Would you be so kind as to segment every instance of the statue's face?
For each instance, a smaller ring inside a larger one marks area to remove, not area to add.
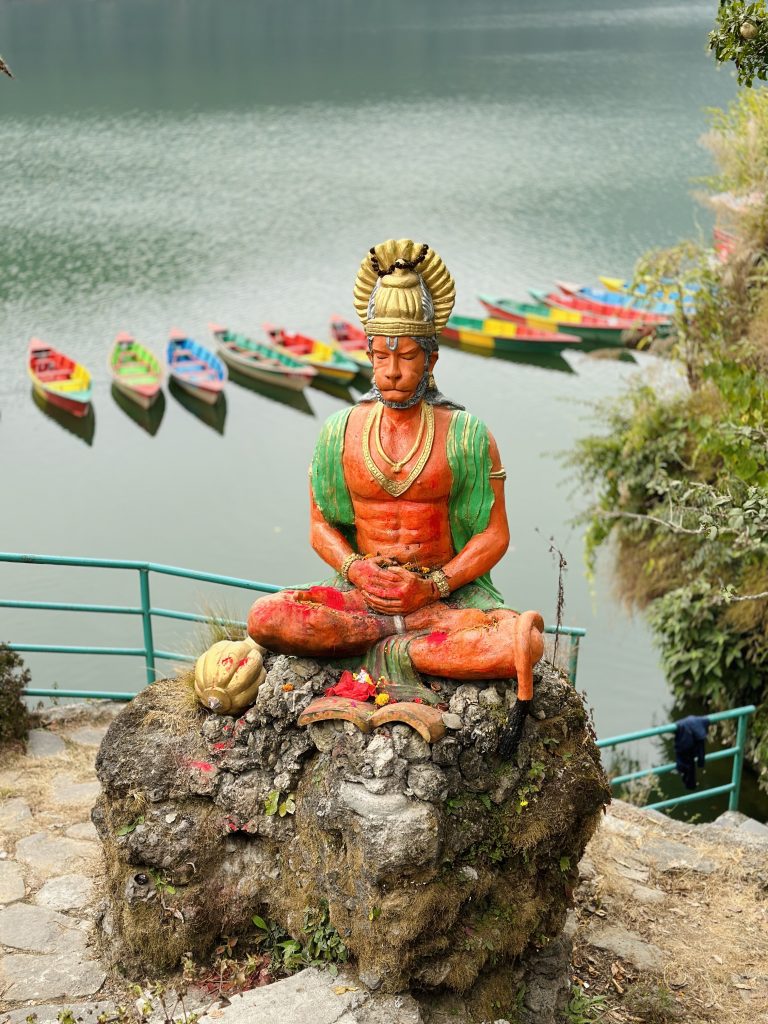
[[[402,336],[394,340],[394,348],[389,348],[393,341],[383,336],[374,336],[369,357],[372,363],[375,382],[383,398],[387,401],[400,403],[408,400],[413,396],[424,374],[426,360],[430,371],[436,360],[437,354],[428,357],[423,348],[412,337]]]

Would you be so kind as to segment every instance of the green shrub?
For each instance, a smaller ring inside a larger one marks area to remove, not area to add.
[[[580,440],[572,454],[581,493],[589,490],[592,503],[585,510],[587,561],[593,567],[596,553],[610,538],[619,593],[629,606],[645,611],[660,650],[667,681],[681,705],[698,713],[715,712],[750,703],[760,706],[749,730],[747,755],[760,771],[760,785],[768,791],[768,199],[764,185],[768,159],[768,89],[741,95],[727,111],[710,113],[712,129],[707,140],[719,172],[707,181],[710,203],[727,222],[736,244],[726,262],[713,260],[711,253],[690,242],[646,255],[636,268],[636,286],[651,296],[674,283],[675,304],[666,352],[685,370],[685,384],[675,387],[636,386],[602,411],[603,432]]]
[[[0,744],[9,741],[26,740],[29,725],[28,712],[22,698],[23,690],[29,685],[31,678],[29,670],[24,668],[23,659],[4,644],[0,644]]]

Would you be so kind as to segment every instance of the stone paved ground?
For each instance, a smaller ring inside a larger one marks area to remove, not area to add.
[[[32,1007],[47,1010],[78,1003],[104,991],[107,976],[92,947],[94,908],[99,895],[100,849],[89,812],[100,787],[94,775],[94,757],[114,710],[104,707],[101,721],[80,722],[65,715],[48,729],[33,728],[25,754],[7,754],[0,763],[0,1010],[12,1011],[2,1021],[23,1021]]]
[[[661,814],[617,802],[612,805],[580,865],[582,881],[577,894],[577,923],[572,978],[602,1000],[600,1020],[608,1024],[641,1022],[695,1024],[768,1024],[768,827],[730,811],[713,823],[696,825],[675,821]]]

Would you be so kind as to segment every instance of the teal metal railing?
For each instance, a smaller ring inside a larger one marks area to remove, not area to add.
[[[20,643],[8,644],[11,649],[19,652],[142,657],[145,661],[147,683],[151,684],[157,676],[156,660],[195,661],[194,657],[188,654],[157,649],[154,644],[153,617],[191,622],[211,623],[224,620],[215,616],[197,614],[152,606],[150,592],[150,574],[178,577],[261,593],[277,593],[282,587],[266,583],[149,562],[92,558],[9,553],[0,553],[0,562],[137,571],[139,578],[140,604],[136,606],[106,605],[46,601],[0,600],[0,608],[80,612],[140,616],[142,621],[143,647],[107,647]],[[71,690],[61,689],[29,688],[26,692],[29,696],[88,698],[130,701],[136,694],[127,692]],[[546,632],[570,637],[570,647],[568,672],[571,682],[575,684],[580,640],[587,632],[581,627],[547,626]],[[245,622],[226,619],[233,625],[245,627]]]
[[[139,606],[125,606],[0,599],[0,608],[27,609],[141,616],[143,633],[143,647],[108,647],[18,643],[8,645],[11,649],[19,652],[100,655],[139,657],[144,658],[147,684],[154,682],[157,673],[156,660],[195,661],[194,656],[155,648],[153,633],[153,617],[200,623],[222,621],[215,616],[197,614],[152,606],[150,592],[150,574],[178,577],[264,593],[276,592],[283,588],[270,584],[154,563],[137,561],[11,553],[0,553],[0,562],[20,563],[128,570],[138,572],[140,601]],[[25,692],[30,696],[49,696],[127,700],[133,699],[134,693],[35,688],[30,688]]]
[[[738,719],[735,745],[705,754],[705,763],[732,757],[733,763],[730,783],[711,787],[646,805],[649,809],[661,809],[704,799],[721,794],[729,793],[729,810],[738,810],[748,719],[757,709],[753,704],[707,716],[710,723]],[[661,726],[596,741],[598,748],[613,748],[626,743],[655,736],[675,733],[678,724],[673,722]],[[619,775],[610,779],[612,787],[618,787],[628,782],[653,775],[658,776],[675,771],[677,766],[673,763],[663,765]]]

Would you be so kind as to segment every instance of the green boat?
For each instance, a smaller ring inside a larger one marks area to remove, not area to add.
[[[122,332],[117,337],[110,352],[109,367],[114,387],[130,400],[145,410],[149,409],[158,399],[161,393],[162,371],[159,362],[152,352],[140,344],[127,332]]]
[[[316,378],[317,370],[308,366],[285,351],[266,342],[261,342],[231,331],[225,327],[211,322],[209,329],[216,340],[218,353],[227,366],[254,380],[293,391],[301,391]]]
[[[579,340],[567,334],[542,329],[500,318],[483,319],[457,315],[452,315],[442,333],[442,337],[448,340],[501,354],[511,354],[524,353],[530,354],[555,353],[567,348],[579,348]]]
[[[478,296],[479,300],[493,318],[511,321],[518,324],[525,324],[536,329],[553,331],[577,337],[590,346],[615,347],[626,347],[633,344],[649,330],[627,329],[626,325],[611,325],[607,318],[571,310],[557,309],[541,303],[521,302],[509,299]]]

